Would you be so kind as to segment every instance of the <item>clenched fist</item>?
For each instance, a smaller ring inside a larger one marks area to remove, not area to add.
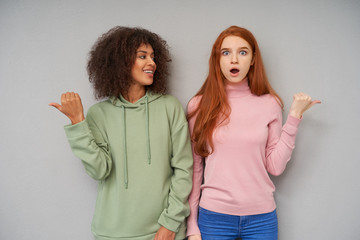
[[[300,119],[301,118],[303,113],[314,105],[317,104],[321,103],[321,101],[317,100],[315,100],[313,101],[310,96],[304,93],[298,93],[293,95],[293,102],[290,109],[289,114],[295,117]]]
[[[81,99],[78,93],[70,92],[66,92],[68,93],[63,93],[61,96],[61,105],[57,103],[50,103],[49,106],[52,106],[56,108],[70,119],[73,125],[82,121],[85,119],[83,111],[83,106],[81,100]]]

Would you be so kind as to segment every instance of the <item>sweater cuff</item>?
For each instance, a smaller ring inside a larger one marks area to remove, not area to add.
[[[296,135],[298,128],[299,125],[302,119],[303,118],[299,119],[293,116],[289,115],[288,114],[287,120],[284,126],[284,131],[288,133],[290,135]]]
[[[88,124],[85,120],[73,125],[71,124],[65,125],[64,128],[67,138],[70,139],[78,137],[89,133],[90,132],[91,132],[89,128]]]
[[[197,224],[193,225],[189,225],[189,223],[187,227],[187,232],[186,236],[188,237],[192,235],[201,235],[199,228]]]
[[[167,229],[176,233],[179,231],[181,223],[179,223],[179,222],[169,218],[165,216],[164,215],[164,211],[160,216],[158,220],[158,223]],[[163,210],[166,211],[166,210],[167,209]]]

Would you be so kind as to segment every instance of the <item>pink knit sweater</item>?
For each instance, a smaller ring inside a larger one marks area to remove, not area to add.
[[[234,215],[251,215],[272,212],[276,207],[273,195],[275,188],[268,174],[279,175],[283,172],[294,148],[296,133],[301,120],[289,115],[284,126],[282,126],[282,110],[274,97],[268,94],[260,96],[251,94],[246,78],[239,83],[229,83],[226,87],[227,94],[231,110],[230,118],[228,123],[217,128],[213,134],[214,152],[205,159],[206,169],[202,158],[193,152],[194,161],[193,188],[189,198],[191,213],[188,219],[188,226],[187,235],[200,234],[197,222],[199,204],[203,208],[216,212]],[[188,103],[188,112],[193,111],[201,98],[196,96]],[[196,118],[192,118],[189,123],[191,134]],[[204,183],[202,183],[204,175]]]

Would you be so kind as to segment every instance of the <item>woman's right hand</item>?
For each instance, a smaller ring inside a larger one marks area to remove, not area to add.
[[[202,240],[201,235],[190,235],[188,238],[188,240]]]
[[[63,93],[61,96],[61,105],[53,102],[48,105],[56,108],[70,119],[73,125],[78,123],[84,120],[85,119],[83,111],[83,106],[81,100],[81,99],[78,93],[70,92],[66,92],[68,93]]]

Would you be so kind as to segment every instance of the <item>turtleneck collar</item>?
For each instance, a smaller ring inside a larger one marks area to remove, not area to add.
[[[237,83],[235,83],[228,81],[226,83],[225,89],[228,97],[231,98],[245,97],[246,96],[251,95],[251,92],[248,83],[248,79],[247,77],[241,81]]]

